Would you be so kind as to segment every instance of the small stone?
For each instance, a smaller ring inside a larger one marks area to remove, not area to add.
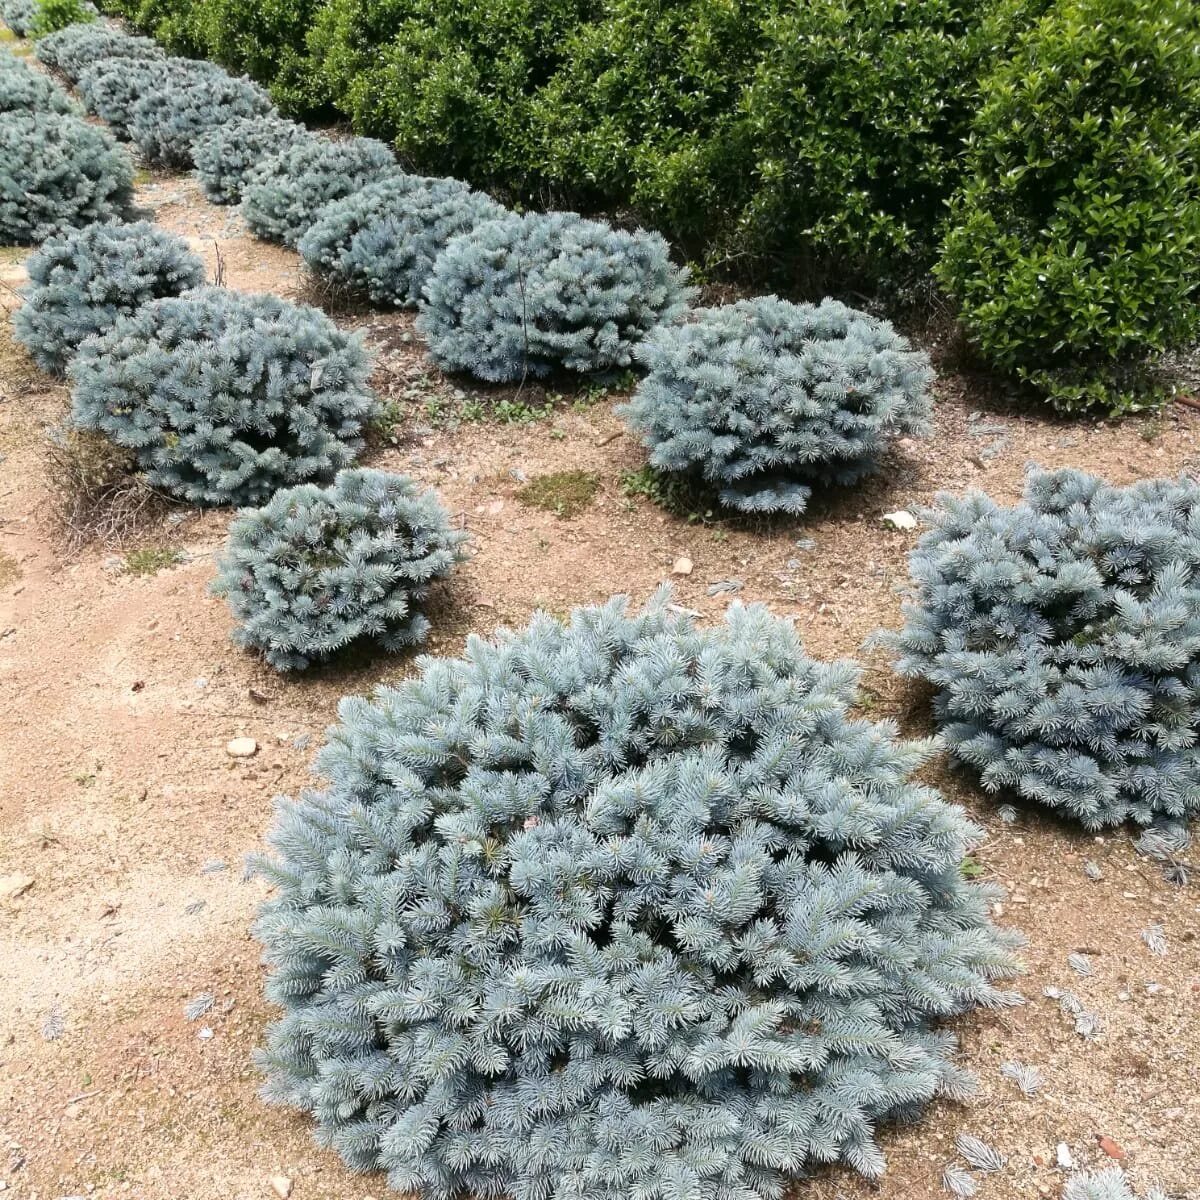
[[[1109,1157],[1115,1160],[1121,1160],[1126,1157],[1126,1153],[1120,1145],[1106,1135],[1096,1135],[1097,1144],[1100,1150]]]
[[[226,751],[229,756],[236,758],[248,758],[254,756],[258,750],[258,744],[255,739],[248,737],[237,737],[227,742]]]
[[[882,521],[899,530],[913,530],[918,526],[917,518],[910,512],[906,510],[898,510],[883,515]]]
[[[0,899],[9,900],[14,900],[20,897],[32,887],[35,881],[33,877],[18,872],[11,874],[0,876]]]
[[[1063,1170],[1071,1170],[1075,1164],[1069,1148],[1065,1142],[1058,1142],[1056,1149],[1056,1158],[1057,1166]]]
[[[269,1183],[273,1192],[282,1200],[288,1200],[292,1192],[293,1186],[293,1182],[291,1178],[281,1175],[275,1175],[270,1177]]]
[[[682,556],[675,560],[672,568],[671,575],[685,577],[692,574],[694,567],[692,560],[688,557]]]

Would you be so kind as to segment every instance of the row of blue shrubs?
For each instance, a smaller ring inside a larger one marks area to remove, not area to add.
[[[567,213],[514,214],[456,180],[408,176],[378,141],[324,138],[268,112],[216,116],[238,88],[217,67],[156,58],[153,45],[109,27],[75,27],[38,42],[39,57],[81,82],[88,106],[123,104],[103,81],[149,69],[174,83],[117,123],[144,148],[176,145],[159,159],[192,159],[206,195],[221,203],[237,203],[255,234],[298,247],[312,271],[386,306],[421,305],[418,320],[436,360],[498,380],[559,370],[601,371],[639,360],[648,371],[622,412],[647,441],[655,467],[696,478],[734,511],[802,513],[813,485],[848,484],[874,468],[890,436],[926,432],[930,415],[928,362],[885,324],[833,301],[803,306],[767,297],[690,311],[691,288],[656,234],[620,230]],[[365,347],[315,309],[203,286],[203,266],[179,239],[145,223],[94,224],[50,239],[29,261],[30,285],[13,323],[17,336],[46,370],[71,373],[74,422],[132,450],[150,483],[195,504],[265,505],[239,518],[218,585],[240,617],[240,638],[282,669],[304,667],[367,635],[391,647],[419,640],[425,626],[415,605],[461,555],[461,537],[436,501],[406,480],[361,470],[316,487],[354,462],[376,410]],[[1035,561],[1047,535],[1029,535],[1041,509],[997,510],[992,537],[959,526],[958,508],[948,501],[913,562],[925,593],[901,645],[904,669],[932,678],[943,688],[943,717],[962,755],[999,788],[1026,793],[1095,825],[1189,811],[1194,790],[1188,770],[1162,768],[1161,755],[1190,754],[1194,686],[1191,484],[1143,502],[1071,476],[1033,477],[1031,496],[1069,494],[1073,518],[1060,531],[1051,560],[1078,592],[1065,625],[1034,618],[1064,603],[1061,581],[1039,593],[1013,559]],[[1100,535],[1107,541],[1099,577],[1083,579],[1073,564]],[[1095,724],[1063,723],[1062,697]],[[1157,598],[1136,618],[1126,593]],[[1159,705],[1182,687],[1171,726]],[[1151,647],[1127,650],[1135,625]],[[1010,702],[1018,725],[998,733]],[[106,74],[92,52],[116,63]]]
[[[850,481],[871,470],[892,436],[925,431],[929,410],[927,361],[885,322],[835,303],[796,306],[771,297],[713,309],[690,310],[693,291],[658,234],[623,230],[570,213],[513,213],[456,180],[419,178],[402,172],[385,146],[368,138],[330,140],[277,117],[256,87],[205,63],[156,57],[153,44],[106,26],[70,27],[38,43],[39,57],[78,83],[86,105],[135,142],[148,160],[175,165],[193,161],[206,194],[218,202],[238,202],[252,233],[299,248],[313,272],[384,305],[419,305],[418,325],[438,365],[492,382],[513,382],[558,371],[613,373],[641,360],[649,375],[626,414],[649,448],[653,465],[698,479],[729,507],[754,512],[801,512],[813,484]]]
[[[767,1200],[816,1163],[842,1161],[872,1177],[883,1169],[876,1124],[969,1089],[940,1021],[980,1004],[1008,1004],[1015,938],[991,924],[988,891],[965,877],[964,856],[979,831],[910,774],[930,752],[852,714],[856,669],[807,659],[792,628],[763,610],[733,608],[723,629],[701,630],[659,598],[641,614],[616,602],[469,647],[464,660],[424,659],[417,678],[368,700],[347,700],[320,763],[330,786],[283,808],[263,870],[278,889],[257,923],[282,1014],[261,1057],[271,1097],[315,1114],[324,1137],[354,1168],[386,1168],[393,1186],[432,1197],[511,1194],[529,1200],[613,1200],[631,1194]],[[240,203],[255,232],[299,247],[313,268],[386,304],[413,304],[436,360],[488,379],[643,363],[648,372],[626,410],[664,469],[697,474],[734,510],[802,512],[811,483],[847,483],[873,467],[889,435],[923,431],[929,416],[929,364],[883,323],[834,303],[798,307],[770,296],[687,314],[689,287],[658,239],[565,214],[511,214],[452,180],[413,180],[377,142],[323,140],[257,111],[195,133],[221,104],[256,107],[254,93],[201,68],[163,67],[153,105],[121,95],[96,67],[79,67],[95,106],[126,107],[126,132],[155,161],[193,159],[210,196]],[[16,333],[45,368],[69,374],[75,422],[132,449],[152,482],[196,504],[253,503],[235,519],[216,582],[239,620],[239,638],[282,670],[301,668],[359,637],[404,647],[425,636],[420,601],[460,557],[463,538],[432,495],[399,476],[350,468],[375,407],[365,347],[314,309],[203,286],[203,267],[183,242],[148,224],[99,223],[51,237],[34,256]],[[918,593],[893,644],[902,670],[933,681],[952,749],[993,787],[1066,811],[1089,826],[1190,816],[1200,807],[1200,487],[1185,481],[1111,489],[1073,471],[1033,475],[1020,506],[944,498],[912,560]]]

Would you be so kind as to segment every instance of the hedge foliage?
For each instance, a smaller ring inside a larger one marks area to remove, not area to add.
[[[181,238],[147,222],[95,224],[48,239],[25,263],[29,282],[21,291],[23,303],[13,317],[14,337],[25,346],[42,369],[61,375],[80,344],[88,337],[109,330],[119,318],[153,300],[181,293],[204,282],[204,265]]]
[[[679,318],[691,299],[686,270],[673,265],[666,241],[657,233],[618,231],[604,222],[585,220],[575,213],[551,212],[508,216],[485,222],[453,238],[437,258],[426,284],[416,327],[426,337],[431,358],[446,370],[465,372],[488,382],[512,382],[562,369],[581,373],[622,370],[632,364],[634,347],[656,326]]]
[[[775,1200],[811,1165],[841,1161],[872,1177],[884,1168],[876,1127],[891,1116],[914,1116],[937,1094],[960,1097],[970,1089],[943,1020],[977,1006],[1011,1003],[1001,983],[1014,971],[1013,938],[990,923],[989,891],[963,877],[963,855],[981,832],[930,788],[909,778],[932,748],[852,715],[858,669],[807,658],[791,625],[759,607],[732,606],[722,626],[701,630],[658,599],[637,613],[620,600],[574,611],[566,624],[539,613],[527,628],[469,640],[463,659],[423,658],[418,677],[344,702],[317,764],[328,785],[282,805],[263,872],[276,889],[256,923],[270,969],[268,996],[284,1009],[261,1056],[270,1097],[314,1114],[321,1139],[357,1170],[384,1169],[394,1189],[439,1200],[471,1195],[536,1200],[606,1200],[685,1196],[697,1200]]]
[[[98,10],[90,0],[38,0],[30,31],[31,36],[38,37],[44,36],[74,24],[92,22],[98,17]]]
[[[7,113],[0,122],[0,244],[31,244],[71,228],[125,216],[132,199],[133,167],[127,156],[106,132],[72,115],[38,113]]]
[[[1200,485],[1191,480],[1153,480],[1118,489],[1079,471],[1031,472],[1020,504],[1005,509],[980,492],[939,497],[931,526],[910,558],[915,590],[902,631],[887,639],[897,651],[899,672],[927,679],[936,689],[935,712],[953,755],[979,771],[985,789],[1001,795],[1012,793],[1060,811],[1093,830],[1131,820],[1147,825],[1161,818],[1184,820],[1200,811]]]
[[[312,225],[318,213],[325,205],[349,195],[397,169],[394,157],[386,145],[373,139],[359,137],[342,140],[315,137],[294,142],[265,160],[247,181],[243,191],[241,210],[248,227],[256,236],[294,246]]]
[[[1200,339],[1200,9],[1190,0],[1060,0],[988,80],[967,156],[970,178],[953,203],[952,224],[939,266],[940,278],[961,303],[964,326],[989,361],[1028,382],[1060,408],[1071,410],[1095,404],[1114,410],[1137,408],[1154,398],[1147,360]]]
[[[117,444],[134,450],[149,483],[194,504],[260,504],[281,486],[329,477],[356,459],[366,425],[378,409],[367,383],[371,364],[360,337],[340,331],[323,313],[267,295],[244,294],[213,286],[146,304],[104,334],[85,341],[70,365],[73,422],[76,428],[100,431]]]
[[[768,296],[695,312],[693,320],[655,329],[635,353],[648,370],[629,403],[619,410],[649,449],[654,468],[688,476],[717,491],[721,504],[738,511],[804,513],[814,486],[851,484],[879,467],[879,458],[894,437],[929,433],[931,371],[927,355],[916,350],[887,323],[834,301],[797,305]]]
[[[350,117],[357,131],[394,143],[400,158],[422,173],[454,175],[502,196],[585,207],[633,205],[639,218],[716,262],[735,256],[760,274],[816,265],[875,278],[906,276],[933,261],[944,203],[960,181],[960,152],[983,72],[1049,0],[820,0],[799,7],[779,0],[691,0],[652,6],[632,0],[257,0],[229,14],[230,0],[182,0],[191,31],[225,21],[230,36],[207,40],[216,59],[271,81],[282,104],[332,105]],[[248,28],[267,33],[260,63],[227,48]],[[122,9],[144,28],[160,28],[162,17],[135,9],[164,0],[120,0]]]
[[[243,510],[231,525],[227,545],[219,560],[213,592],[226,598],[238,624],[233,636],[237,644],[259,651],[278,671],[302,670],[357,642],[369,640],[392,652],[423,642],[431,626],[420,608],[433,582],[449,573],[460,559],[465,533],[456,529],[435,495],[405,476],[377,470],[357,469],[340,471],[329,488],[310,484],[278,490],[261,508]]]
[[[430,179],[397,172],[321,209],[314,223],[297,244],[299,251],[314,274],[341,286],[363,291],[373,303],[385,306],[417,306],[438,255],[454,237],[507,214],[503,206],[455,179]]]
[[[313,77],[310,60],[304,52],[306,37],[321,0],[154,0],[107,0],[106,8],[154,37],[173,54],[210,58],[236,73],[244,73],[264,84],[269,84],[277,103],[293,113],[324,107],[328,100],[318,80]]]
[[[143,28],[155,29],[175,48],[197,45],[270,83],[282,104],[343,111],[358,132],[390,142],[408,171],[461,178],[516,208],[615,212],[660,231],[715,274],[774,280],[792,297],[872,291],[927,298],[928,270],[940,262],[940,283],[960,305],[967,332],[992,364],[1034,386],[1060,407],[1134,408],[1156,397],[1153,365],[1162,352],[1187,345],[1200,328],[1194,270],[1197,176],[1197,11],[1184,0],[817,0],[685,0],[661,6],[629,0],[163,0],[111,0]]]

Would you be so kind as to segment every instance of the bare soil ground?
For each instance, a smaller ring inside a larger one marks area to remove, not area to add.
[[[296,1200],[384,1198],[384,1178],[354,1175],[314,1143],[308,1119],[263,1105],[250,1056],[271,1016],[249,923],[265,889],[240,869],[272,821],[272,798],[307,785],[308,765],[341,697],[405,675],[411,658],[362,658],[286,680],[230,644],[228,611],[206,591],[229,514],[176,512],[145,532],[139,545],[179,551],[178,564],[141,576],[127,570],[128,545],[64,555],[48,516],[43,440],[66,414],[67,392],[37,374],[4,336],[0,341],[0,876],[32,880],[0,900],[0,1190],[24,1200],[88,1197],[270,1198],[272,1175],[290,1178]],[[886,526],[883,513],[929,502],[938,490],[980,487],[1010,502],[1019,494],[1025,463],[1084,466],[1117,483],[1200,468],[1200,413],[1183,407],[1119,424],[1068,422],[984,401],[975,382],[942,372],[932,439],[901,444],[878,477],[845,494],[819,500],[804,521],[754,527],[680,519],[621,486],[644,458],[612,413],[615,395],[550,398],[541,388],[482,394],[441,378],[425,364],[408,315],[346,312],[337,318],[362,327],[378,354],[377,387],[395,403],[396,424],[366,460],[432,484],[472,533],[474,555],[437,599],[431,653],[457,653],[466,634],[622,593],[644,601],[687,555],[693,573],[674,579],[678,601],[716,620],[733,595],[794,618],[812,654],[865,662],[863,709],[912,733],[928,732],[927,699],[861,644],[875,629],[898,624],[906,554],[918,535]],[[1172,886],[1133,849],[1128,831],[1094,838],[1031,811],[1007,826],[973,783],[940,764],[929,775],[988,830],[976,857],[984,875],[1007,890],[996,917],[1028,935],[1025,1006],[958,1022],[964,1060],[980,1077],[977,1101],[936,1106],[919,1125],[883,1132],[889,1172],[878,1186],[838,1168],[799,1188],[815,1200],[920,1200],[944,1195],[939,1179],[960,1131],[981,1136],[1008,1157],[1003,1171],[978,1178],[986,1200],[1061,1194],[1056,1143],[1065,1142],[1078,1166],[1108,1165],[1118,1153],[1139,1189],[1154,1180],[1176,1197],[1200,1197],[1200,892]],[[248,239],[237,215],[208,205],[187,177],[154,175],[140,185],[140,200],[163,226],[187,236],[231,287],[297,296],[304,285],[295,255]],[[595,473],[595,494],[570,518],[526,504],[517,496],[529,482],[565,469]],[[1045,988],[1071,989],[1104,1023],[1097,1039],[1081,1038]],[[1029,1098],[998,1071],[1010,1059],[1039,1067],[1046,1084]],[[0,281],[20,285],[22,252],[0,251]],[[235,761],[224,749],[234,735],[256,738],[258,755]],[[1167,955],[1155,956],[1140,936],[1154,922],[1166,931]],[[188,1021],[184,1006],[203,992],[215,997],[209,1013]],[[525,421],[471,420],[500,402]],[[1092,973],[1083,977],[1067,963],[1069,954],[1086,954]]]

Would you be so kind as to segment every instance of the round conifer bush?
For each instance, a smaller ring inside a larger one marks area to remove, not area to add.
[[[676,320],[686,310],[690,297],[686,270],[672,265],[667,244],[660,235],[643,230],[628,232],[569,213],[511,215],[485,223],[451,240],[437,259],[427,281],[417,327],[427,337],[431,358],[446,370],[465,372],[488,382],[509,382],[562,369],[579,372],[600,372],[624,369],[632,363],[634,346],[658,325]]]
[[[73,84],[88,65],[104,60],[127,59],[163,59],[165,55],[161,47],[151,39],[127,34],[113,26],[100,22],[75,23],[37,40],[34,49],[35,56],[46,66],[57,71]]]
[[[199,67],[185,60],[178,64],[172,63],[165,79],[134,103],[128,129],[132,139],[147,161],[177,167],[191,167],[193,160],[192,144],[200,135],[235,118],[259,118],[274,114],[274,107],[266,91],[248,79],[231,76],[220,68]]]
[[[289,120],[270,116],[235,118],[205,131],[193,142],[192,152],[196,175],[207,198],[216,204],[235,204],[240,201],[243,189],[250,175],[269,158],[297,143],[314,137],[305,127]]]
[[[101,59],[82,68],[75,84],[87,111],[107,122],[118,137],[128,140],[134,105],[151,90],[165,86],[170,74],[170,63],[186,61],[157,58],[132,59]]]
[[[24,38],[31,32],[38,8],[37,0],[1,0],[0,5],[0,19],[17,37]]]
[[[147,222],[95,224],[50,238],[25,263],[30,283],[21,292],[23,303],[13,316],[13,333],[42,369],[60,375],[84,339],[110,329],[119,318],[156,299],[176,295],[204,283],[204,265],[180,238]]]
[[[369,640],[392,652],[423,642],[430,624],[420,608],[433,582],[447,575],[460,559],[465,533],[455,529],[435,494],[405,476],[375,470],[357,469],[340,472],[328,488],[309,483],[279,490],[260,508],[243,510],[232,524],[213,590],[226,598],[238,625],[233,636],[236,643],[259,652],[279,671],[299,670],[329,658],[348,645]]]
[[[655,329],[636,351],[647,372],[629,403],[619,410],[649,449],[651,467],[694,480],[717,493],[721,504],[737,512],[804,513],[814,486],[847,485],[877,469],[879,458],[895,436],[927,434],[931,405],[928,388],[933,376],[927,356],[913,348],[890,324],[832,300],[796,305],[770,295],[697,311],[689,322]]]
[[[371,365],[360,335],[344,333],[315,308],[297,306],[273,296],[246,294],[213,287],[147,303],[103,334],[86,340],[71,362],[72,420],[76,428],[97,431],[136,453],[139,467],[150,484],[189,502],[207,505],[250,505],[264,502],[278,487],[329,477],[353,462],[361,448],[364,429],[378,409],[367,383]]]
[[[419,677],[345,701],[317,764],[329,785],[283,805],[262,870],[278,889],[256,922],[270,971],[268,997],[284,1008],[261,1056],[270,1097],[314,1113],[322,1139],[357,1169],[386,1169],[391,1186],[438,1200],[467,1195],[624,1200],[630,1196],[775,1197],[810,1164],[843,1161],[871,1176],[884,1166],[873,1132],[880,1121],[969,1088],[940,1021],[976,1006],[1010,1001],[998,984],[1014,971],[1013,940],[989,924],[989,892],[963,877],[963,856],[980,831],[910,773],[930,754],[930,743],[898,743],[891,727],[851,717],[859,668],[808,659],[791,625],[757,607],[732,606],[722,627],[701,630],[659,598],[637,614],[620,599],[574,612],[566,625],[542,613],[524,630],[469,640],[464,659],[422,658]]]
[[[107,133],[72,115],[9,113],[0,122],[0,244],[31,244],[70,228],[125,216],[132,200],[133,168],[128,158]]]
[[[385,306],[416,306],[437,257],[451,239],[486,221],[506,216],[507,210],[489,197],[454,179],[430,179],[397,172],[321,209],[314,223],[298,242],[298,249],[313,274],[340,286],[364,292],[374,304]]]
[[[1021,503],[1005,509],[980,492],[940,497],[932,522],[910,559],[915,591],[902,631],[887,638],[897,653],[899,673],[925,679],[935,687],[935,713],[954,757],[978,771],[985,790],[1043,804],[1094,830],[1132,820],[1145,826],[1161,818],[1185,819],[1200,812],[1200,489],[1193,480],[1153,480],[1118,489],[1080,471],[1030,472]]]
[[[78,107],[60,87],[44,75],[15,60],[15,65],[5,66],[0,58],[0,115],[19,112],[28,113],[50,113],[65,114],[78,113]]]
[[[383,143],[370,138],[356,137],[338,141],[317,137],[296,142],[264,161],[247,181],[243,191],[241,211],[253,235],[293,247],[312,224],[323,207],[356,191],[398,169],[391,151]]]

